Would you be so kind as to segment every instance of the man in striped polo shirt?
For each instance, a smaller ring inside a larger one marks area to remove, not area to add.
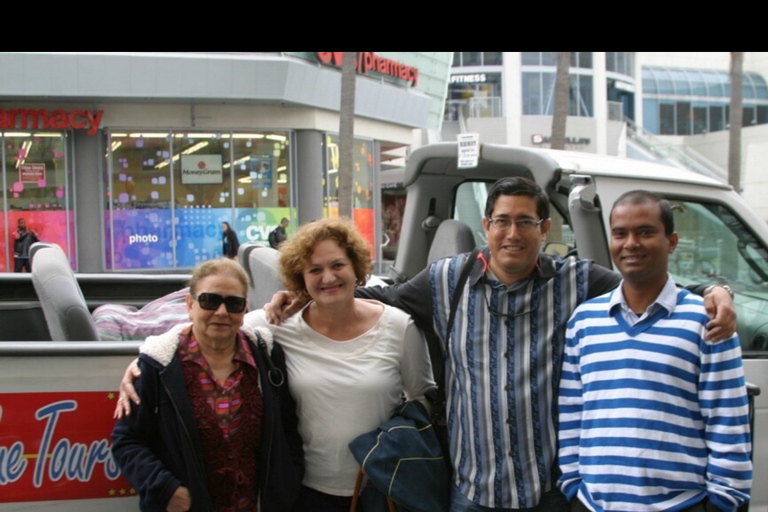
[[[659,196],[643,191],[631,191],[618,198],[611,212],[610,252],[623,279],[618,289],[579,305],[568,323],[559,397],[559,462],[563,473],[557,484],[572,503],[571,512],[652,511],[731,512],[749,500],[752,475],[748,406],[739,341],[735,334],[722,343],[713,344],[705,339],[707,318],[702,299],[676,287],[667,271],[669,256],[678,244],[670,203]]]

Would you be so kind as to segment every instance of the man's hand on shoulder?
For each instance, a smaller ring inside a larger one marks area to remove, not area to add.
[[[725,289],[719,286],[714,286],[704,297],[705,307],[708,314],[711,319],[707,326],[708,332],[705,339],[714,342],[720,342],[732,337],[737,328],[737,317],[733,299],[730,293]]]
[[[282,290],[275,293],[270,302],[263,306],[267,321],[271,324],[276,324],[278,325],[299,311],[307,302],[293,296],[290,292]]]

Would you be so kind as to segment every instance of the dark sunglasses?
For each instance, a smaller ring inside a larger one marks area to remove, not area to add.
[[[218,309],[223,302],[228,313],[242,313],[246,307],[246,298],[237,296],[222,297],[221,295],[213,293],[202,293],[196,296],[193,295],[193,299],[197,301],[202,309],[214,311]]]

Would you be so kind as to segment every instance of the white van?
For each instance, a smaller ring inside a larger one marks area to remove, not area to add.
[[[439,232],[441,220],[456,219],[469,226],[474,236],[473,245],[486,246],[482,224],[487,190],[494,181],[502,177],[517,175],[533,178],[551,197],[553,226],[543,250],[560,254],[577,253],[580,258],[589,258],[606,267],[613,268],[608,248],[609,216],[611,205],[623,193],[637,188],[663,194],[672,204],[680,242],[670,262],[670,272],[678,284],[729,284],[734,291],[747,382],[768,391],[768,226],[730,186],[687,170],[635,160],[572,152],[518,148],[487,144],[481,146],[480,159],[477,168],[457,169],[457,143],[441,143],[416,149],[409,157],[404,177],[407,199],[398,251],[390,276],[394,281],[402,281],[414,276],[437,257],[473,249],[454,235],[444,240]],[[755,399],[755,425],[753,432],[754,485],[749,511],[768,512],[768,440],[768,398],[764,393]],[[445,248],[433,247],[445,243]]]
[[[553,225],[545,250],[566,254],[571,251],[611,268],[607,234],[609,208],[618,196],[631,189],[644,189],[664,194],[672,203],[680,242],[669,269],[679,283],[728,283],[735,291],[747,380],[766,391],[768,386],[768,227],[730,187],[688,171],[638,161],[575,153],[482,145],[479,165],[472,169],[457,169],[457,144],[445,143],[421,147],[410,155],[404,177],[407,199],[397,257],[389,278],[398,282],[414,276],[433,259],[486,245],[481,222],[489,184],[504,176],[523,175],[534,179],[551,194]],[[138,342],[93,342],[52,340],[29,275],[5,274],[0,275],[0,412],[0,511],[136,511],[139,504],[134,492],[117,470],[108,450],[117,385],[125,367],[137,352]],[[107,302],[139,306],[182,288],[188,276],[133,274],[75,275],[89,309]],[[768,460],[768,399],[764,393],[755,400],[754,456],[755,468],[751,512],[768,512]],[[469,226],[472,232],[468,239],[440,237],[440,223],[453,218]],[[262,288],[271,281],[262,269],[259,274],[259,297],[271,297],[273,290]],[[245,243],[240,254],[249,259]],[[261,247],[252,254],[273,250]]]

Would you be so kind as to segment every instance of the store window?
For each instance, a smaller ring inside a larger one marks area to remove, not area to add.
[[[374,179],[373,142],[354,138],[353,149],[353,214],[355,225],[368,242],[371,248],[371,255],[375,257],[374,225],[375,221],[374,206]],[[327,171],[324,178],[326,193],[324,199],[325,217],[335,217],[339,216],[338,200],[339,174],[339,139],[337,134],[326,134],[326,151]]]
[[[2,134],[3,153],[2,171],[6,188],[1,198],[0,221],[0,271],[9,272],[14,270],[14,233],[21,218],[27,227],[36,233],[40,241],[55,243],[61,247],[70,260],[72,268],[76,270],[75,238],[75,219],[70,192],[73,180],[71,169],[67,165],[69,158],[69,136],[67,132],[36,131],[6,131]]]
[[[107,203],[105,208],[106,268],[114,270],[166,268],[186,268],[222,255],[222,223],[226,221],[237,234],[240,242],[250,241],[266,244],[269,232],[278,225],[282,217],[293,218],[288,191],[288,156],[289,134],[285,132],[268,133],[198,132],[119,133],[115,131],[108,135],[108,164]]]

